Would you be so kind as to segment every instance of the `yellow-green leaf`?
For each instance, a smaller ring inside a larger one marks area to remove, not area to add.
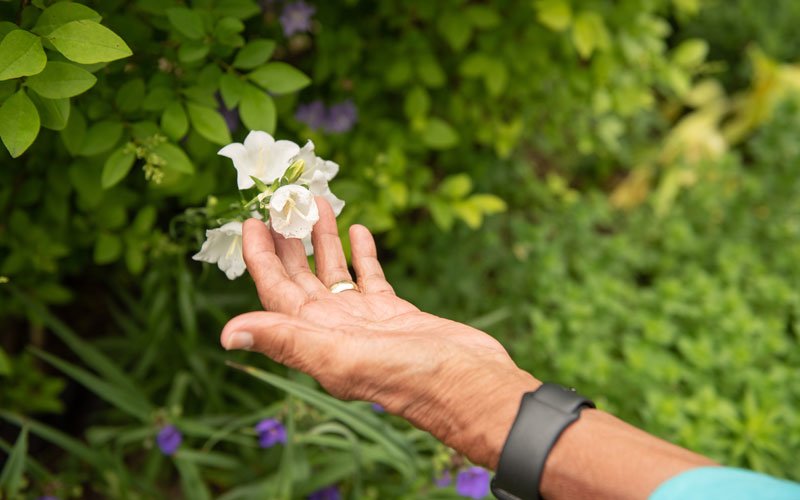
[[[263,88],[276,94],[281,94],[295,92],[309,85],[311,81],[309,77],[289,64],[281,62],[272,62],[261,67],[248,74],[248,78]]]
[[[0,109],[0,138],[13,158],[19,157],[23,152],[29,148],[36,138],[40,129],[40,119],[36,107],[22,89],[5,101]]]
[[[46,37],[60,53],[72,61],[84,64],[91,64],[101,62],[107,62],[127,57],[133,53],[123,40],[111,30],[94,21],[88,20],[77,20],[65,24],[57,28]]]
[[[23,30],[14,30],[4,37],[0,43],[0,81],[25,76],[35,75],[45,69],[46,57],[39,37]]]
[[[569,27],[572,21],[572,10],[570,4],[565,0],[540,0],[536,2],[537,16],[539,22],[551,30],[559,32],[563,31]]]
[[[187,103],[187,108],[191,124],[196,131],[203,137],[215,144],[222,145],[226,145],[232,142],[231,136],[226,123],[224,119],[216,110],[193,103]]]
[[[93,86],[96,81],[96,77],[84,69],[71,63],[55,61],[49,61],[43,71],[27,79],[27,84],[43,97],[51,99],[68,98],[81,94]]]
[[[584,11],[577,16],[573,25],[572,32],[572,36],[573,42],[580,56],[585,59],[589,58],[595,50],[606,48],[609,43],[609,36],[603,20],[599,14],[589,11]]]
[[[276,109],[272,98],[265,92],[249,84],[243,88],[239,111],[242,121],[246,127],[252,130],[261,130],[271,134],[274,133],[276,122]]]
[[[134,163],[136,158],[134,152],[128,150],[123,146],[112,152],[105,162],[101,177],[101,185],[105,190],[117,184],[128,174]]]

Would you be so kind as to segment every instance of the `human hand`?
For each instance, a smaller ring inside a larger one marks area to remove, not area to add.
[[[490,336],[469,326],[419,311],[413,304],[397,297],[381,270],[372,236],[366,228],[357,224],[350,228],[352,259],[360,292],[352,290],[334,294],[328,288],[336,282],[351,279],[332,210],[325,200],[317,197],[320,217],[312,232],[316,273],[311,272],[301,241],[283,238],[255,218],[244,223],[243,249],[248,271],[255,281],[262,304],[268,312],[250,312],[234,318],[225,327],[220,338],[225,349],[246,349],[260,352],[275,360],[311,375],[336,398],[374,401],[432,434],[446,444],[467,455],[473,462],[494,468],[524,392],[536,389],[542,383],[517,367],[500,344]]]

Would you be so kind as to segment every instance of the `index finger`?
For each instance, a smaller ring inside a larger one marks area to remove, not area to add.
[[[288,275],[281,261],[275,251],[275,246],[269,229],[263,221],[256,219],[248,219],[243,226],[243,254],[248,271],[255,282],[262,305],[268,310],[281,312],[289,314],[297,314],[302,306],[307,302],[308,296]]]

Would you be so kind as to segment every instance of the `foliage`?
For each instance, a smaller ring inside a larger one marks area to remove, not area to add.
[[[798,67],[781,63],[798,55],[783,33],[796,24],[798,9],[788,0],[767,11],[757,0],[737,0],[735,9],[715,0],[501,0],[489,2],[407,0],[315,2],[307,28],[286,36],[284,1],[222,0],[99,0],[82,3],[37,0],[0,4],[0,211],[0,312],[6,332],[0,345],[0,416],[12,430],[0,434],[0,446],[8,455],[0,479],[8,494],[142,498],[291,498],[335,483],[351,498],[453,498],[455,488],[435,488],[434,478],[468,465],[426,435],[362,402],[341,403],[321,393],[310,379],[253,356],[220,352],[216,337],[228,317],[259,306],[251,283],[228,281],[186,258],[198,250],[204,228],[237,198],[234,169],[215,153],[220,147],[257,128],[300,143],[312,138],[319,154],[343,167],[332,188],[348,202],[339,223],[362,222],[379,234],[388,273],[398,291],[428,311],[475,324],[500,337],[523,367],[546,379],[573,383],[621,417],[720,460],[799,479],[800,425],[791,407],[797,399],[798,283],[798,159]],[[286,445],[261,450],[254,425],[264,418],[279,418],[291,436]],[[162,454],[155,436],[168,424],[184,437],[175,455]],[[46,412],[64,412],[74,424],[62,428]],[[249,375],[224,364],[238,360]]]

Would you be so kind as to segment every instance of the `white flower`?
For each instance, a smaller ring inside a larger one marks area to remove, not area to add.
[[[319,218],[319,212],[312,193],[304,187],[296,185],[286,185],[277,189],[270,199],[269,207],[271,224],[274,230],[287,238],[304,238],[310,234],[313,226]]]
[[[229,222],[218,228],[206,231],[206,240],[203,244],[200,251],[192,257],[194,260],[217,264],[220,269],[225,272],[228,279],[232,280],[242,275],[246,269],[242,251],[242,223],[237,221]]]
[[[282,176],[300,150],[299,146],[293,142],[284,140],[275,141],[271,135],[262,131],[251,131],[244,140],[244,144],[238,143],[229,144],[221,149],[218,154],[232,159],[237,172],[237,182],[239,190],[251,188],[255,184],[250,176],[256,177],[265,183],[270,184]]]
[[[340,166],[334,162],[323,159],[315,155],[315,147],[312,141],[309,140],[306,144],[291,161],[302,159],[305,165],[303,172],[296,183],[309,185],[309,190],[316,196],[321,196],[329,202],[336,216],[340,214],[346,202],[333,195],[327,183],[334,178],[338,172]]]

